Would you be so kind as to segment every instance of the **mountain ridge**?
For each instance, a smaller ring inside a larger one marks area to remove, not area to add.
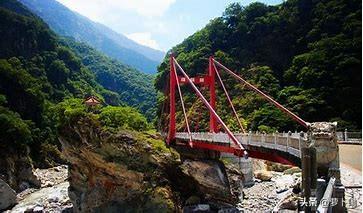
[[[121,34],[100,23],[95,22],[84,16],[68,8],[62,4],[54,0],[18,0],[24,5],[30,9],[34,13],[41,17],[49,26],[53,30],[62,36],[70,37],[74,37],[77,41],[84,42],[109,56],[138,69],[145,73],[152,74],[156,73],[157,67],[165,54],[163,52],[141,45]]]
[[[72,38],[64,38],[60,42],[65,45],[75,52],[77,56],[81,58],[82,62],[96,77],[98,82],[105,88],[119,94],[121,100],[129,105],[138,109],[150,120],[154,119],[155,115],[156,91],[153,87],[152,83],[154,79],[152,75],[143,73],[103,54],[85,43],[81,42],[77,42]]]

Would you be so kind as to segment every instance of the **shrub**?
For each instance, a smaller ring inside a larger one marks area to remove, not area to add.
[[[149,125],[145,117],[139,113],[136,109],[129,107],[125,107],[107,106],[101,110],[101,113],[99,114],[99,118],[103,125],[107,127],[114,128],[119,128],[130,129],[138,131],[143,131],[149,129]]]

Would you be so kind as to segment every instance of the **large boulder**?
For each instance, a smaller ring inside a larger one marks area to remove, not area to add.
[[[293,167],[289,169],[288,169],[283,172],[285,174],[290,174],[301,173],[301,169],[298,167]]]
[[[291,175],[278,175],[278,176],[273,178],[273,180],[275,183],[276,192],[279,193],[286,191],[294,186],[295,182],[295,178]]]
[[[191,177],[197,184],[198,188],[197,190],[204,195],[206,199],[211,200],[211,199],[223,201],[231,201],[232,196],[228,179],[225,169],[224,165],[220,161],[210,160],[190,160],[186,159],[180,167],[185,175]]]
[[[257,170],[259,171],[255,171],[254,174],[255,178],[256,178],[263,181],[269,181],[271,180],[273,175],[272,174],[270,171],[262,170]]]
[[[286,170],[291,168],[293,166],[289,165],[286,165],[282,164],[269,161],[265,161],[266,167],[268,171],[284,172]]]
[[[0,210],[4,210],[16,204],[16,193],[7,183],[0,179]]]
[[[282,200],[279,206],[279,212],[285,210],[293,210],[295,212],[297,210],[298,206],[298,202],[299,198],[296,196],[290,195],[291,196],[287,196],[284,200]]]

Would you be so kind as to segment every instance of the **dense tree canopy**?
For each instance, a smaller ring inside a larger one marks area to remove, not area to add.
[[[180,44],[171,49],[179,62],[191,76],[204,73],[208,65],[208,56],[213,55],[217,59],[257,86],[307,121],[338,121],[340,129],[348,128],[353,131],[361,128],[361,87],[362,83],[361,56],[361,1],[355,0],[325,0],[321,1],[305,0],[288,0],[277,6],[269,6],[257,2],[244,7],[237,3],[231,4],[225,11],[222,17],[215,18],[204,28],[186,39]],[[256,130],[260,129],[281,130],[292,130],[299,127],[276,109],[226,75],[222,75],[224,79],[239,113],[248,129]],[[160,91],[164,91],[168,73],[168,57],[160,66],[156,82],[156,86]],[[219,91],[217,112],[221,114],[224,119],[230,121],[232,115],[223,93]],[[193,109],[195,105],[195,98],[188,94],[188,89],[185,89],[186,100],[190,102],[186,107]],[[236,122],[231,122],[230,126],[236,129]],[[159,115],[163,111],[160,103]],[[193,112],[189,111],[193,121]],[[167,119],[163,115],[160,119]],[[207,126],[206,119],[203,126]],[[183,120],[180,116],[179,121]]]
[[[146,130],[150,127],[149,126],[144,116],[141,115],[138,111],[131,107],[121,107],[109,106],[102,109],[99,115],[99,117],[103,125],[107,127],[119,129],[119,128],[130,129],[138,131],[142,131]]]
[[[121,101],[140,110],[149,120],[155,119],[155,114],[156,92],[152,84],[154,77],[150,75],[142,73],[139,71],[106,56],[85,44],[76,42],[70,38],[63,39],[63,43],[68,46],[81,57],[83,64],[96,75],[97,81],[104,87],[119,94]]]
[[[74,117],[79,113],[88,113],[88,109],[83,102],[84,98],[90,95],[98,97],[104,105],[119,106],[127,101],[120,96],[122,89],[113,92],[104,88],[98,81],[98,77],[85,66],[80,58],[50,30],[44,22],[26,10],[21,4],[14,0],[0,1],[0,32],[1,36],[0,43],[0,148],[6,150],[10,148],[19,147],[18,151],[25,150],[25,145],[30,146],[31,157],[40,166],[49,166],[49,153],[59,153],[58,148],[59,144],[57,127],[66,121],[65,119]],[[111,126],[113,121],[119,124],[125,121],[124,127],[143,130],[149,126],[146,119],[133,108],[122,108],[124,113],[129,113],[127,120],[113,120],[107,123]],[[55,160],[58,156],[51,156]]]
[[[53,108],[54,113],[53,116],[58,126],[72,125],[78,120],[83,117],[90,117],[94,119],[99,121],[103,127],[113,130],[123,129],[127,129],[139,131],[144,131],[149,129],[150,127],[145,117],[141,114],[134,108],[126,106],[108,106],[104,107],[102,106],[88,107],[83,103],[83,99],[75,98],[68,98],[57,104]]]

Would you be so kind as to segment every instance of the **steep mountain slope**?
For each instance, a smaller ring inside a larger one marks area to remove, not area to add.
[[[123,104],[119,94],[107,90],[97,82],[97,78],[82,62],[70,48],[60,42],[60,40],[41,19],[31,13],[21,4],[14,0],[1,0],[0,5],[0,116],[0,176],[17,190],[21,188],[19,184],[24,181],[35,185],[31,171],[33,162],[39,167],[46,167],[62,160],[59,150],[58,127],[64,116],[72,116],[77,117],[93,110],[104,114],[105,123],[116,128],[122,124],[128,128],[145,129],[149,126],[145,119],[135,108],[116,106]],[[88,109],[83,102],[83,98],[89,95],[95,95],[106,104],[117,105],[101,108]],[[144,84],[136,80],[135,84]]]
[[[70,10],[66,7],[54,0],[19,0],[25,5],[47,22],[52,29],[57,33],[64,36],[69,36],[74,38],[78,41],[84,42],[101,51],[107,55],[129,65],[130,65],[146,73],[155,73],[157,67],[163,56],[163,52],[146,47],[136,43],[124,36],[113,31],[105,26],[94,22],[85,17]]]
[[[233,4],[226,9],[222,17],[215,18],[203,29],[197,32],[172,49],[179,62],[191,76],[202,73],[208,65],[208,57],[213,54],[220,61],[288,107],[308,122],[319,121],[338,121],[338,127],[342,129],[347,128],[352,130],[361,128],[362,100],[361,88],[362,84],[361,25],[361,1],[355,0],[326,0],[322,1],[300,0],[288,0],[280,5],[274,6],[268,6],[261,3],[254,3],[244,8],[239,4]],[[231,77],[223,76],[240,115],[244,120],[244,125],[249,129],[265,131],[285,130],[293,130],[298,127],[280,112],[253,93],[247,90]],[[219,105],[217,110],[230,124],[232,128],[238,130],[237,122],[231,123],[232,117],[223,93],[219,91],[218,98]],[[156,85],[159,90],[163,90],[168,72],[168,58],[165,58],[159,69]],[[198,102],[194,106],[188,105],[188,109],[199,109]],[[200,116],[193,116],[199,112],[189,111],[191,119]],[[193,103],[195,99],[190,95],[186,95],[186,99]],[[197,110],[205,114],[202,118],[208,118],[205,110]],[[204,129],[208,125],[204,119]]]
[[[141,72],[123,64],[118,61],[104,55],[86,44],[77,42],[71,38],[65,38],[61,41],[63,43],[71,48],[81,59],[83,64],[96,75],[97,81],[105,88],[118,93],[123,102],[138,109],[150,120],[155,118],[156,92],[153,86],[154,77],[150,75],[142,73]]]
[[[127,105],[132,106],[138,109],[151,121],[155,116],[156,92],[152,84],[154,78],[150,75],[145,74],[118,61],[104,55],[98,51],[84,43],[77,43],[74,39],[62,39],[63,45],[69,45],[73,50],[81,58],[84,65],[95,74],[98,82],[104,87],[119,94],[120,100]],[[65,8],[60,11],[61,14],[67,14],[70,16],[76,16],[82,19],[86,22],[90,22],[84,17],[78,16],[72,12]],[[60,7],[64,7],[57,4],[59,3],[54,3],[55,6],[47,9],[55,12]],[[47,1],[37,2],[39,1],[30,1],[35,5],[41,5],[45,7]],[[101,25],[96,25],[101,31],[106,32],[107,29]],[[25,7],[23,12],[27,15],[32,15]],[[54,24],[59,24],[59,28],[63,28],[63,23],[57,22]],[[76,20],[72,25],[77,23]],[[92,34],[91,30],[88,34]],[[8,1],[4,1],[5,4]]]
[[[161,50],[156,50],[151,48],[137,43],[123,35],[112,30],[106,26],[102,24],[96,23],[94,23],[94,26],[104,33],[104,35],[121,46],[130,49],[139,53],[143,55],[152,60],[160,63],[165,55],[165,52],[159,51]]]

